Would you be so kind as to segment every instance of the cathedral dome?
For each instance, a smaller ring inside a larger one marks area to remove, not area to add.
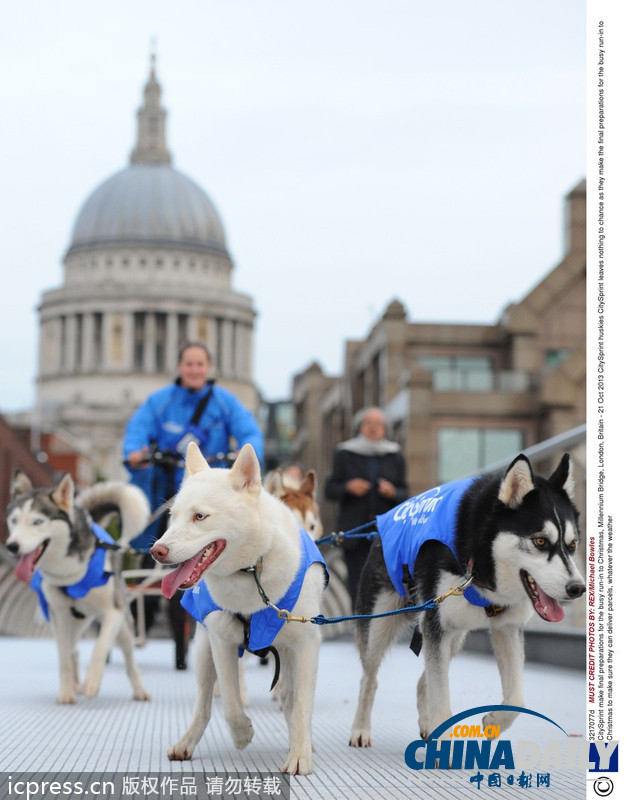
[[[86,200],[76,218],[67,255],[82,250],[105,246],[138,245],[187,247],[226,254],[226,246],[224,230],[216,209],[207,195],[195,182],[172,167],[170,153],[166,145],[166,112],[161,105],[161,89],[155,74],[155,59],[153,55],[150,74],[144,89],[144,102],[137,114],[137,139],[128,167],[116,173],[99,185]]]
[[[224,229],[212,201],[196,183],[166,163],[133,163],[129,166],[113,175],[96,188],[84,203],[75,221],[68,252],[92,247],[119,245],[189,246],[198,249],[225,252],[226,248]]]

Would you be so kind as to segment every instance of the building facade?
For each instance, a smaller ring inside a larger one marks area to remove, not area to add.
[[[64,285],[43,293],[39,310],[40,333],[36,407],[32,424],[47,429],[62,428],[87,441],[97,473],[111,478],[122,474],[120,444],[126,421],[148,394],[175,378],[178,348],[187,340],[203,341],[213,355],[216,378],[253,411],[259,398],[253,381],[253,346],[255,313],[251,297],[232,290],[233,263],[227,247],[224,226],[212,201],[194,181],[174,168],[166,140],[166,113],[161,103],[161,90],[152,56],[149,78],[144,88],[144,99],[137,116],[137,138],[128,166],[102,182],[85,201],[76,218],[64,260]]]
[[[351,435],[351,421],[357,410],[376,405],[386,410],[392,425],[392,436],[403,446],[408,465],[410,487],[413,494],[470,473],[586,422],[586,185],[583,181],[566,196],[565,257],[522,301],[509,305],[496,323],[487,325],[430,324],[410,321],[404,305],[398,300],[391,301],[364,341],[347,341],[343,374],[338,377],[326,376],[315,362],[293,379],[293,400],[297,411],[293,458],[318,471],[321,486],[331,468],[335,445]],[[334,507],[320,497],[326,528],[334,527]]]

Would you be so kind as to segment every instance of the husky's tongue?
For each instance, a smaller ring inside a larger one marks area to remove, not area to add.
[[[30,553],[21,557],[15,568],[14,572],[18,580],[26,584],[29,584],[37,563],[45,548],[44,544]]]
[[[162,593],[166,598],[172,598],[177,590],[189,588],[199,580],[205,570],[215,561],[226,546],[225,540],[217,540],[188,560],[183,562],[170,572],[166,574],[161,583]]]
[[[564,617],[564,612],[557,600],[547,595],[528,573],[523,572],[522,577],[523,583],[527,592],[538,615],[546,621],[557,622],[561,621]]]

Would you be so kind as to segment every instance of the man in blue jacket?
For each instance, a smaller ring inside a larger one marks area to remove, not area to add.
[[[123,457],[131,473],[130,481],[145,492],[154,511],[177,492],[184,473],[183,462],[187,443],[194,440],[207,458],[228,453],[233,439],[238,450],[247,442],[253,446],[262,466],[264,451],[264,437],[252,413],[232,394],[209,379],[211,368],[211,358],[206,346],[195,341],[184,345],[180,351],[178,362],[178,377],[175,382],[151,394],[132,416],[127,425],[123,445]],[[166,519],[164,514],[144,534],[147,547],[159,536]],[[181,457],[180,464],[169,458],[158,464],[147,460],[151,449]],[[176,656],[177,668],[185,668],[185,659]]]
[[[181,349],[178,364],[178,377],[175,382],[151,394],[133,415],[127,425],[123,445],[124,460],[132,470],[132,481],[144,489],[149,485],[146,475],[152,468],[144,461],[152,445],[159,451],[180,454],[183,460],[187,443],[193,438],[207,457],[229,452],[231,436],[239,449],[247,441],[253,446],[262,465],[264,446],[263,435],[252,413],[246,409],[233,394],[209,381],[211,358],[204,344],[188,343]],[[168,498],[158,487],[148,495],[157,494],[155,507]],[[183,478],[183,465],[175,470],[175,491]],[[197,420],[194,413],[202,407]]]

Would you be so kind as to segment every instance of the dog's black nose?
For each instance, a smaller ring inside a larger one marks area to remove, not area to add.
[[[565,589],[568,597],[572,599],[576,599],[580,597],[584,594],[585,590],[585,586],[582,582],[578,581],[572,581],[566,585]]]
[[[19,547],[18,543],[14,542],[8,542],[6,546],[9,551],[14,554],[17,554]]]

